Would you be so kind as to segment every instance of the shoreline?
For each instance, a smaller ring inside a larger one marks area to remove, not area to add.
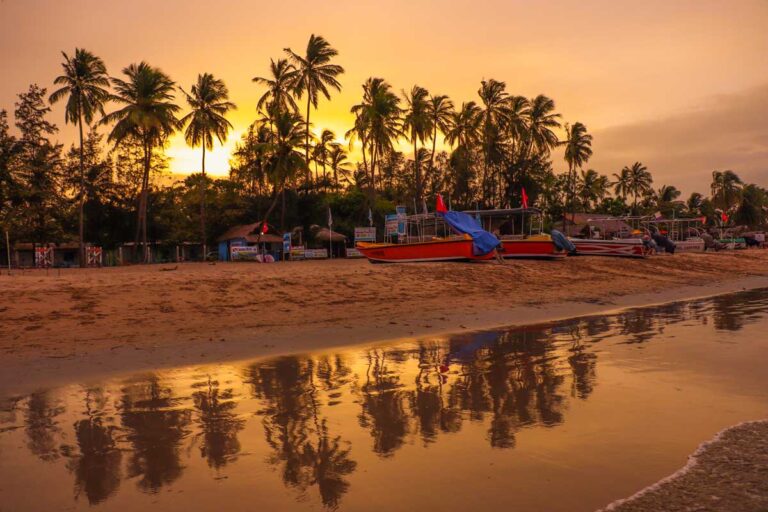
[[[710,439],[701,443],[689,457],[685,465],[673,473],[627,497],[612,502],[596,512],[639,512],[647,510],[658,510],[661,505],[669,512],[696,510],[711,510],[712,505],[724,512],[747,512],[764,510],[768,503],[768,482],[764,477],[768,467],[768,419],[741,422],[725,428],[718,432]]]
[[[570,318],[611,314],[627,309],[700,298],[751,289],[768,287],[768,274],[753,270],[701,284],[668,283],[664,290],[657,290],[620,293],[615,289],[605,297],[577,294],[548,301],[546,296],[531,294],[527,303],[523,301],[502,306],[492,301],[473,308],[464,306],[454,298],[437,305],[432,303],[422,310],[398,311],[387,309],[384,315],[372,314],[356,323],[339,316],[347,307],[346,301],[330,309],[337,315],[329,315],[325,322],[301,321],[263,328],[271,324],[264,322],[255,328],[244,321],[237,325],[231,325],[225,334],[215,324],[206,329],[198,326],[194,335],[184,333],[184,325],[195,320],[184,315],[172,315],[170,325],[175,332],[172,341],[153,332],[139,342],[123,341],[94,341],[75,337],[66,344],[66,334],[59,330],[56,343],[39,334],[41,330],[22,325],[39,317],[26,317],[16,328],[23,331],[31,342],[20,354],[14,351],[0,358],[0,390],[6,393],[18,393],[41,387],[177,366],[214,364],[312,351],[325,351],[358,344],[381,344],[460,332],[491,330],[539,324]],[[436,268],[420,266],[411,268],[422,274],[425,283]],[[146,332],[144,324],[128,322],[139,338]],[[156,276],[159,266],[132,270]],[[624,265],[628,262],[610,260],[602,265]],[[86,296],[84,309],[96,309]],[[768,261],[768,252],[759,251],[760,260]],[[110,322],[110,316],[105,315],[92,321]],[[104,275],[95,272],[97,286]],[[37,353],[40,346],[46,347],[48,353]],[[238,272],[253,268],[239,267]],[[364,272],[370,271],[370,267],[361,267]],[[306,317],[318,314],[307,312]]]

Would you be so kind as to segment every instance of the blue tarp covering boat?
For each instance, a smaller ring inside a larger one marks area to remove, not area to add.
[[[473,244],[474,254],[478,256],[487,254],[491,252],[501,244],[498,238],[493,234],[483,230],[478,220],[471,216],[465,213],[456,211],[449,211],[441,214],[446,222],[453,230],[461,234],[467,234],[471,236],[473,240]]]

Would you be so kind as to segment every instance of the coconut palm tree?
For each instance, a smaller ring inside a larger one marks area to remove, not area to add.
[[[446,134],[445,132],[447,142],[453,146],[463,148],[470,148],[474,147],[479,143],[481,135],[482,118],[481,114],[482,110],[473,100],[469,102],[463,102],[459,111],[453,112],[451,114]]]
[[[403,135],[400,115],[401,111],[399,104],[401,99],[391,90],[391,86],[383,78],[369,78],[363,85],[364,96],[362,103],[352,106],[351,111],[355,116],[355,126],[346,133],[351,146],[357,138],[363,143],[363,156],[367,147],[370,158],[370,188],[371,198],[375,198],[375,176],[378,159],[393,149],[393,142]]]
[[[693,192],[690,196],[686,202],[686,207],[689,213],[695,214],[699,214],[701,213],[700,209],[702,205],[704,198],[702,194],[697,192]]]
[[[339,184],[339,175],[346,176],[350,171],[350,165],[345,149],[339,144],[336,143],[331,145],[330,151],[328,157],[328,164],[333,174],[333,178],[335,186],[338,190]]]
[[[291,94],[291,90],[296,80],[296,68],[286,59],[278,59],[277,61],[270,59],[270,77],[256,77],[252,78],[252,82],[265,86],[267,89],[257,102],[257,109],[266,112],[269,117],[272,117],[272,110],[282,111],[289,110],[294,112],[298,111],[298,106]]]
[[[712,180],[711,189],[712,199],[716,207],[720,208],[725,211],[727,211],[738,202],[743,182],[737,174],[730,170],[724,171],[714,171],[712,175]]]
[[[182,90],[191,109],[189,113],[181,119],[182,126],[187,125],[184,135],[185,140],[191,147],[202,146],[200,218],[201,238],[203,245],[203,258],[207,253],[207,243],[205,214],[206,180],[205,160],[206,150],[213,150],[214,137],[222,144],[226,141],[228,133],[233,127],[231,123],[225,117],[228,112],[236,108],[235,104],[229,101],[229,92],[223,81],[208,73],[197,76],[197,82],[191,86],[190,94]]]
[[[323,178],[325,181],[326,175],[326,163],[328,162],[331,145],[335,138],[334,132],[328,129],[324,129],[321,133],[313,148],[313,154],[312,156],[316,164],[319,162],[322,168]],[[317,171],[317,167],[315,167],[316,173]]]
[[[403,131],[407,134],[409,141],[413,146],[414,154],[415,186],[415,195],[417,204],[421,204],[423,193],[423,187],[420,162],[418,155],[417,144],[419,141],[423,144],[432,131],[431,118],[429,111],[429,94],[427,90],[414,84],[410,92],[402,91],[406,104],[403,114]]]
[[[481,182],[483,201],[487,202],[489,198],[495,197],[496,180],[489,173],[491,166],[500,163],[504,156],[504,131],[509,123],[510,103],[509,94],[505,91],[506,83],[491,79],[482,81],[478,94],[484,107],[481,112],[481,134],[483,157],[483,173]]]
[[[629,183],[630,179],[629,174],[629,169],[625,167],[618,173],[613,173],[614,180],[612,184],[614,188],[614,192],[616,196],[625,199],[629,195],[630,191],[630,187]]]
[[[525,159],[529,158],[533,150],[538,154],[549,155],[550,151],[558,145],[558,138],[554,130],[561,127],[559,120],[561,115],[555,112],[555,104],[553,99],[543,95],[537,95],[530,103],[528,118],[526,140]]]
[[[434,171],[434,161],[436,149],[437,134],[439,130],[445,136],[449,128],[454,110],[453,102],[445,95],[434,95],[430,97],[428,104],[428,113],[432,130],[431,139],[432,137],[432,149],[430,159],[430,171]]]
[[[79,259],[81,267],[86,265],[84,231],[84,214],[85,194],[84,145],[83,126],[84,122],[89,125],[93,122],[96,113],[104,116],[104,104],[109,98],[109,79],[105,65],[101,58],[84,49],[76,48],[72,58],[62,51],[64,62],[62,63],[63,73],[54,80],[54,84],[62,86],[50,95],[49,102],[53,104],[68,96],[65,112],[65,123],[77,124],[79,132],[79,199],[78,203],[79,219]]]
[[[588,134],[585,125],[580,122],[576,122],[572,125],[566,124],[566,139],[559,144],[565,146],[564,158],[569,166],[568,191],[571,206],[573,206],[573,201],[575,194],[576,168],[581,168],[583,164],[587,162],[592,154],[591,144],[592,142],[592,135]],[[565,225],[565,207],[563,215],[563,224]]]
[[[640,162],[636,162],[630,167],[626,167],[621,171],[627,173],[629,191],[633,196],[633,213],[637,215],[637,208],[638,198],[652,191],[651,187],[653,179],[650,173],[644,165]]]
[[[180,108],[173,102],[174,96],[175,84],[164,72],[144,62],[132,64],[122,70],[127,79],[112,78],[112,84],[117,94],[111,96],[111,100],[124,106],[102,118],[102,123],[115,123],[107,139],[116,146],[129,139],[138,141],[142,147],[144,166],[140,190],[140,197],[137,218],[136,242],[141,241],[143,249],[143,261],[148,262],[147,241],[147,208],[150,173],[153,153],[158,146],[162,146],[170,135],[180,128],[180,122],[176,115]]]
[[[583,206],[586,211],[590,209],[591,205],[595,205],[605,198],[608,193],[609,183],[607,176],[602,175],[592,169],[585,171],[582,170],[578,186],[579,189],[578,194]]]
[[[317,108],[320,94],[324,95],[326,99],[330,99],[329,87],[341,91],[341,84],[336,78],[345,71],[342,66],[331,63],[332,58],[338,55],[338,51],[332,47],[323,37],[312,34],[308,42],[304,56],[298,55],[289,48],[284,49],[296,68],[293,89],[299,100],[305,92],[307,96],[307,106],[305,124],[305,161],[309,162],[309,145],[310,113],[311,106]]]

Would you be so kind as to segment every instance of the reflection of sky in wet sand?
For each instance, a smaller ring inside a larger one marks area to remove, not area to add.
[[[768,377],[762,366],[767,357],[768,291],[742,294],[502,332],[491,332],[240,363],[139,374],[127,379],[60,388],[0,399],[0,510],[86,509],[97,504],[100,510],[220,510],[371,509],[408,510],[436,505],[445,510],[537,507],[549,510],[590,510],[636,490],[674,470],[698,444],[726,425],[767,415]]]

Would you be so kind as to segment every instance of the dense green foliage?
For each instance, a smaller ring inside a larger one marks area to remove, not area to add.
[[[712,224],[722,222],[724,211],[732,225],[764,226],[766,219],[768,192],[755,184],[746,184],[731,170],[713,172],[710,198],[696,192],[684,201],[675,185],[654,186],[652,173],[639,161],[608,175],[589,168],[593,137],[582,122],[564,123],[553,100],[541,94],[531,99],[509,93],[503,81],[482,80],[475,100],[458,103],[416,85],[398,95],[384,78],[371,77],[362,84],[362,99],[350,109],[355,119],[342,145],[334,132],[313,126],[309,119],[322,97],[330,101],[332,90],[340,90],[344,69],[335,62],[339,53],[321,36],[312,35],[303,55],[286,48],[286,58],[272,60],[266,76],[252,79],[262,89],[256,106],[257,117],[235,146],[228,178],[212,179],[205,171],[205,151],[226,138],[232,126],[225,117],[233,107],[224,82],[204,72],[186,93],[159,69],[143,62],[125,67],[120,78],[110,78],[101,59],[79,48],[72,57],[64,54],[63,73],[53,81],[59,87],[48,101],[66,100],[65,122],[77,124],[82,134],[78,144],[65,151],[53,138],[58,130],[51,118],[45,89],[35,85],[18,95],[12,122],[6,111],[0,111],[0,222],[13,241],[77,241],[79,220],[85,241],[109,247],[128,241],[212,241],[231,225],[266,220],[274,232],[326,224],[328,206],[333,210],[336,230],[350,234],[354,226],[367,224],[369,209],[378,225],[397,203],[419,211],[440,192],[454,208],[519,206],[523,187],[532,205],[542,208],[552,223],[574,210],[620,215],[706,216]],[[175,182],[170,181],[164,151],[169,137],[181,129],[189,146],[201,147],[201,172]],[[552,153],[560,146],[565,160],[553,162]],[[108,104],[114,108],[110,114],[103,113]],[[566,170],[556,174],[555,165]]]

